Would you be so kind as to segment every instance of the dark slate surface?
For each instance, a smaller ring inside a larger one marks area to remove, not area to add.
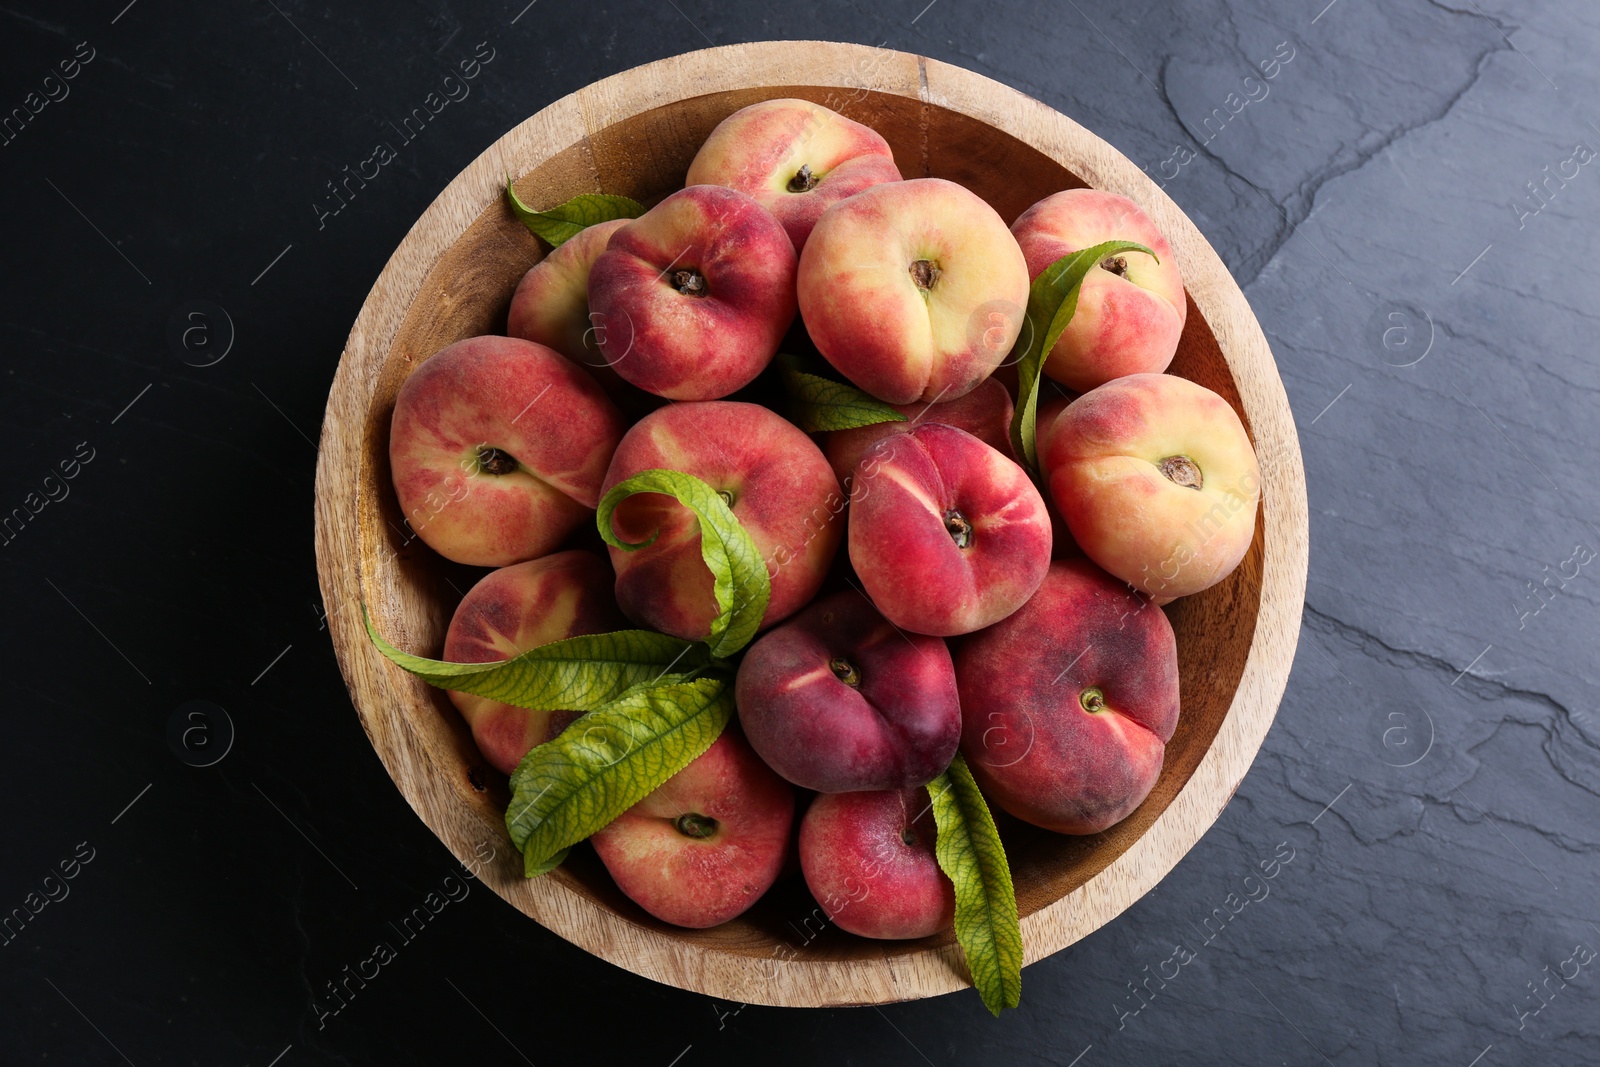
[[[1597,506],[1596,233],[1600,12],[1579,0],[1157,2],[798,4],[536,2],[226,3],[18,0],[0,10],[0,109],[46,90],[58,96],[0,151],[5,273],[0,305],[5,371],[0,508],[17,506],[65,461],[78,475],[1,553],[7,675],[0,909],[18,906],[64,861],[79,875],[0,953],[1,1061],[85,1064],[625,1063],[1434,1064],[1600,1063],[1597,694]],[[455,866],[389,783],[355,720],[320,622],[310,523],[316,428],[347,327],[390,251],[439,189],[497,135],[560,95],[635,64],[708,45],[774,38],[835,38],[916,51],[983,72],[1074,116],[1160,179],[1236,271],[1274,346],[1303,439],[1312,513],[1311,571],[1301,648],[1277,722],[1250,774],[1211,832],[1151,895],[1079,945],[1026,970],[1023,1008],[996,1023],[970,992],[876,1010],[791,1011],[723,1004],[637,979],[549,935],[480,887],[445,912],[321,1029],[309,1001]],[[475,83],[346,208],[318,222],[318,195],[482,41],[494,54]],[[223,762],[187,767],[167,740],[176,708],[198,698],[224,705],[237,733]],[[1200,922],[1276,854],[1277,878],[1207,943]],[[210,315],[212,348],[173,342],[195,308]],[[1178,970],[1147,1002],[1129,984]],[[66,89],[45,76],[83,55]]]

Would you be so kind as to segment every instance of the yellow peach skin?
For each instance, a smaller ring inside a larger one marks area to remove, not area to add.
[[[1187,380],[1166,374],[1135,374],[1109,382],[1077,398],[1051,424],[1040,457],[1052,497],[1083,552],[1105,570],[1163,603],[1210,587],[1233,572],[1252,542],[1260,490],[1259,467],[1246,431],[1232,407],[1218,394]]]
[[[875,185],[827,209],[801,254],[798,276],[799,309],[810,337],[827,360],[857,387],[890,404],[949,401],[969,393],[1004,361],[1021,329],[1028,292],[1028,269],[1020,248],[997,213],[978,196],[951,181],[929,178]]]

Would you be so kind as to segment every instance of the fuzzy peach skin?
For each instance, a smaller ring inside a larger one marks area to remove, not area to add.
[[[926,788],[817,795],[802,820],[799,836],[802,871],[809,890],[831,920],[846,932],[879,939],[909,939],[930,936],[952,925],[955,905],[954,886],[938,865],[934,849],[936,828]]]
[[[798,252],[827,207],[871,185],[902,180],[888,144],[877,132],[821,105],[800,99],[774,99],[750,105],[725,118],[712,132],[688,168],[686,185],[708,184],[726,186],[752,196],[780,221]]]
[[[791,783],[825,793],[912,787],[929,782],[947,768],[959,744],[960,716],[951,656],[942,639],[898,632],[859,592],[846,590],[816,601],[794,618],[759,638],[747,651],[737,673],[736,696],[740,720],[748,739],[767,764]]]
[[[392,479],[406,523],[427,545],[454,562],[495,568],[541,556],[555,549],[574,528],[592,516],[599,500],[600,483],[625,428],[622,415],[588,373],[547,347],[518,339],[485,335],[456,342],[421,363],[403,383],[396,398],[390,426],[389,454]]]
[[[944,179],[927,178],[874,185],[827,209],[802,251],[798,280],[799,306],[807,331],[821,353],[845,378],[872,395],[891,404],[953,400],[971,391],[1003,362],[1021,329],[1028,293],[1027,265],[1016,242],[995,210],[970,190]]]
[[[1164,603],[1212,586],[1232,572],[1252,543],[1260,488],[1259,467],[1247,434],[1234,409],[1215,392],[1181,378],[1164,374],[1137,374],[1118,379],[1085,393],[1056,418],[1040,457],[1051,495],[1082,550],[1101,567]]]
[[[1075,834],[1097,833],[1126,817],[1144,800],[1160,775],[1166,745],[1175,730],[1179,712],[1178,664],[1173,629],[1161,609],[1085,559],[1055,562],[1035,596],[1010,618],[961,642],[954,656],[963,715],[962,751],[986,797],[1014,816],[1052,831]]]
[[[774,882],[785,861],[796,804],[792,788],[765,765],[732,726],[698,758],[590,839],[594,848],[621,891],[656,919],[687,928],[707,928],[727,921],[747,910]]]
[[[593,552],[570,550],[494,570],[470,588],[453,615],[445,639],[443,658],[454,663],[484,663],[509,659],[538,646],[576,636],[610,632],[627,627],[612,597],[612,572],[606,560]],[[492,766],[509,775],[530,749],[556,736],[580,713],[572,711],[528,710],[469,693],[449,691],[447,695],[467,722],[480,751]]]
[[[826,459],[806,434],[764,406],[738,402],[673,403],[646,416],[631,428],[618,446],[600,495],[641,471],[664,468],[691,474],[731,497],[731,511],[749,533],[767,566],[772,593],[761,624],[766,627],[796,612],[815,596],[843,537],[845,499]],[[612,514],[614,531],[624,540],[637,544],[657,535],[649,546],[632,550],[609,548],[616,575],[616,598],[624,613],[641,625],[689,640],[705,640],[717,614],[712,575],[702,558],[698,522],[692,512],[665,494],[645,493],[626,498]]]
[[[962,397],[933,404],[917,403],[892,406],[908,419],[904,422],[886,422],[826,433],[823,442],[824,452],[842,484],[848,488],[849,480],[867,447],[883,437],[906,432],[924,423],[942,423],[967,431],[1008,457],[1013,456],[1008,433],[1014,407],[1010,395],[998,380],[990,378]]]
[[[527,271],[513,294],[507,317],[507,335],[543,344],[586,368],[609,393],[622,381],[601,354],[597,339],[603,331],[603,324],[591,318],[588,300],[588,279],[593,263],[606,248],[612,234],[631,220],[615,219],[589,226],[553,250]]]
[[[923,424],[910,432],[884,438],[866,450],[852,482],[848,539],[849,558],[865,590],[881,613],[898,627],[917,633],[946,637],[968,633],[993,624],[1019,608],[1037,588],[1050,562],[1051,530],[1045,503],[1026,473],[1014,462],[967,432],[940,424]]]
[[[605,329],[595,336],[605,360],[625,380],[655,394],[680,401],[722,398],[749,383],[767,366],[794,317],[796,256],[785,230],[771,214],[748,195],[716,185],[694,185],[672,194],[645,214],[617,230],[590,270],[588,294],[591,317]]]
[[[1071,189],[1051,195],[1026,210],[1011,226],[1026,259],[1030,280],[1063,256],[1111,240],[1123,239],[1143,244],[1154,252],[1160,263],[1140,251],[1122,253],[1089,270],[1083,281],[1074,315],[1045,361],[1043,373],[1081,393],[1125,374],[1165,371],[1174,356],[1186,317],[1187,305],[1176,259],[1168,242],[1145,212],[1125,196],[1091,189]]]

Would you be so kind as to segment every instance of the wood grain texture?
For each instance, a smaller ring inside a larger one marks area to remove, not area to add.
[[[461,337],[502,330],[509,293],[542,250],[503,205],[504,176],[516,175],[519,195],[533,207],[548,207],[582,191],[624,193],[650,204],[680,186],[689,161],[716,122],[748,102],[797,95],[821,102],[884,133],[904,174],[955,179],[987,198],[1008,221],[1049,192],[1085,185],[1121,193],[1141,204],[1170,239],[1189,291],[1189,316],[1173,370],[1227,396],[1249,429],[1262,461],[1263,491],[1255,541],[1240,569],[1222,584],[1167,608],[1179,638],[1183,711],[1158,786],[1134,815],[1104,834],[1076,839],[1002,821],[1016,881],[1027,962],[1052,954],[1104,924],[1153,887],[1213,823],[1243,778],[1273,719],[1290,670],[1300,625],[1309,546],[1304,474],[1291,413],[1265,338],[1236,283],[1207,241],[1169,198],[1111,146],[1039,102],[972,72],[906,53],[824,42],[769,42],[703,50],[615,75],[556,102],[508,132],[449,184],[408,233],[377,280],[352,329],[328,401],[316,476],[316,553],[334,647],[363,727],[400,790],[431,830],[498,895],[576,945],[645,977],[737,1002],[805,1006],[883,1003],[944,993],[969,983],[952,934],[910,942],[874,942],[829,927],[797,878],[782,883],[744,917],[710,931],[682,931],[654,920],[621,896],[587,848],[550,876],[528,881],[504,828],[505,780],[484,767],[463,724],[441,693],[391,664],[368,643],[362,624],[362,604],[390,641],[413,652],[437,654],[464,575],[400,532],[405,528],[388,482],[387,433],[394,395],[414,364]]]

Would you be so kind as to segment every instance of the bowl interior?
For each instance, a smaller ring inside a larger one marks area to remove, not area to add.
[[[827,105],[877,130],[888,140],[905,177],[935,176],[960,182],[986,199],[1008,223],[1039,198],[1086,182],[1025,142],[968,116],[904,97],[863,90],[794,85],[714,93],[669,103],[598,130],[517,179],[518,193],[532,207],[549,207],[581,192],[622,193],[649,204],[682,187],[688,163],[717,122],[742,106],[773,97],[803,97]],[[389,486],[388,427],[395,394],[411,367],[457,339],[504,331],[509,298],[521,276],[542,255],[542,247],[498,199],[488,205],[429,271],[393,342],[368,411],[363,440],[359,521],[387,548],[360,562],[366,575],[396,567],[388,576],[404,606],[391,629],[377,616],[374,621],[413,652],[436,656],[455,605],[481,572],[447,563],[403,534],[404,522]],[[1131,847],[1188,783],[1227,714],[1252,644],[1260,602],[1263,543],[1260,511],[1255,539],[1242,565],[1223,583],[1165,608],[1176,632],[1181,672],[1181,717],[1156,788],[1134,814],[1105,833],[1084,837],[1058,836],[1006,818],[997,811],[1014,874],[1020,912],[1025,917],[1083,885]],[[952,933],[912,942],[884,943],[796,923],[814,907],[799,876],[786,878],[746,915],[712,930],[682,930],[653,920],[619,892],[586,845],[549,877],[631,922],[709,950],[770,957],[776,944],[803,944],[806,957],[829,960],[877,960],[952,942]],[[482,762],[461,719],[441,692],[415,681],[412,730],[463,805],[476,808],[485,825],[499,824],[509,799],[505,779]],[[1186,324],[1171,372],[1200,383],[1227,398],[1250,429],[1232,376],[1211,328],[1191,299]]]

